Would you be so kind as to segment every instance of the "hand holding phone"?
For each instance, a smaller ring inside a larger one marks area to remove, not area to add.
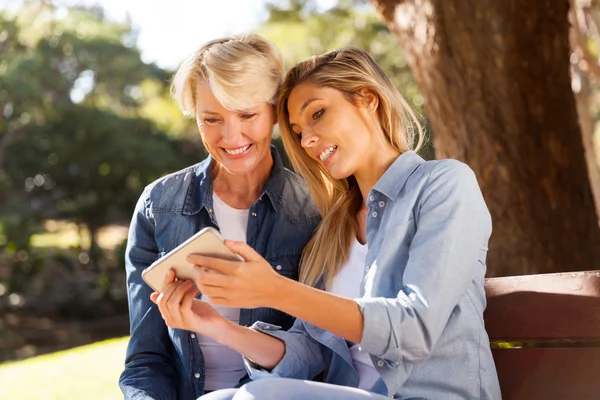
[[[173,269],[178,280],[184,280],[193,279],[192,271],[193,265],[187,261],[187,256],[191,254],[199,254],[231,261],[245,261],[241,256],[231,251],[224,243],[224,239],[217,230],[211,227],[206,227],[194,235],[177,247],[156,261],[142,272],[142,278],[154,291],[161,292],[165,277],[169,269]]]

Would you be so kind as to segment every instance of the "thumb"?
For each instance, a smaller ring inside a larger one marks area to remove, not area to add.
[[[225,243],[228,248],[234,252],[240,255],[247,261],[259,261],[263,260],[263,257],[247,244],[243,242],[239,241],[226,240]]]
[[[156,304],[157,303],[157,299],[160,294],[161,293],[155,292],[153,292],[150,296],[151,301]]]

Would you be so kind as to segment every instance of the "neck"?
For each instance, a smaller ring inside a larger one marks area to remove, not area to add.
[[[225,169],[220,164],[215,162],[212,169],[213,177],[213,189],[218,196],[228,205],[238,208],[248,208],[256,201],[261,194],[268,180],[274,163],[270,152],[253,170],[243,174],[233,174]]]
[[[362,164],[362,165],[354,174],[354,176],[360,189],[363,200],[363,207],[366,207],[367,198],[370,192],[376,183],[391,165],[396,160],[400,154],[400,152],[385,142],[380,146],[374,146],[372,151]]]

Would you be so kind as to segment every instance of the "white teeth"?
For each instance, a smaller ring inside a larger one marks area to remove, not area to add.
[[[335,150],[337,149],[337,146],[331,146],[331,147],[324,151],[319,155],[320,160],[323,161]]]
[[[244,147],[233,150],[224,149],[227,154],[234,155],[238,155],[244,153],[250,146],[250,144],[245,146]]]

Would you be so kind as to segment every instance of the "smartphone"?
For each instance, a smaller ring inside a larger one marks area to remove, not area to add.
[[[206,227],[143,270],[142,277],[147,284],[157,292],[162,290],[164,279],[169,269],[174,269],[176,277],[181,280],[192,278],[192,270],[193,264],[189,263],[186,258],[190,254],[195,253],[217,258],[233,261],[245,261],[241,256],[231,251],[224,243],[224,239],[218,231],[211,227]]]

